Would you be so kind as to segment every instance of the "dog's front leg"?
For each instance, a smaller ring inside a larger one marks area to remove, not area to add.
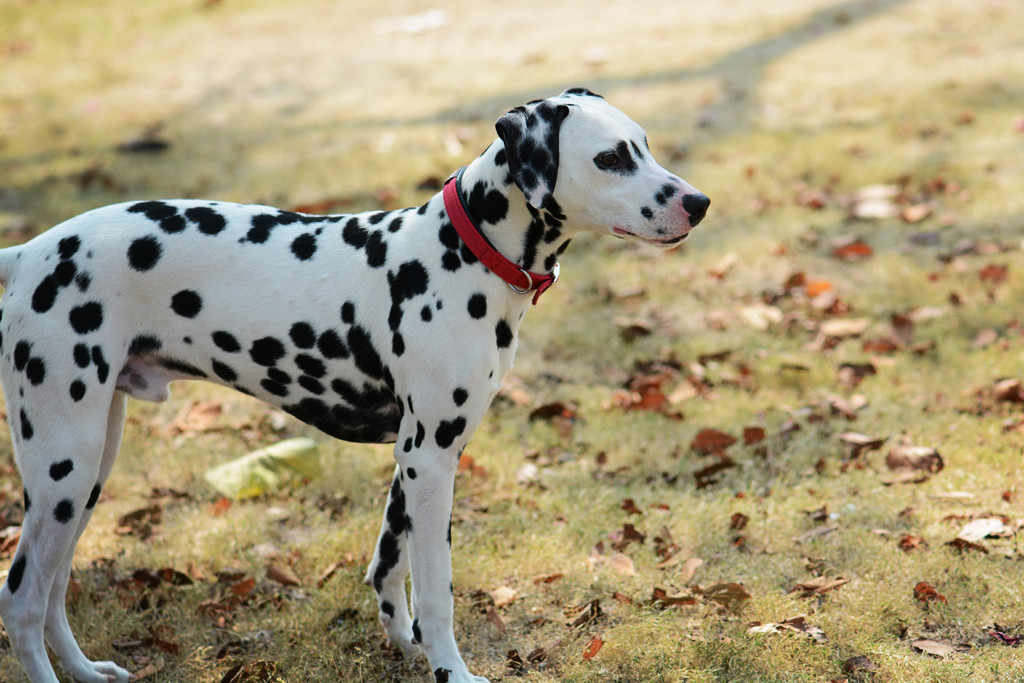
[[[454,636],[453,623],[454,600],[452,582],[451,537],[451,520],[455,476],[461,443],[444,448],[425,443],[407,454],[398,448],[399,471],[405,476],[398,479],[404,505],[404,522],[412,575],[413,596],[412,640],[419,645],[426,655],[436,680],[452,683],[486,683],[487,679],[470,674],[458,650]],[[395,509],[396,518],[401,510]]]
[[[386,632],[389,644],[394,647],[401,647],[406,656],[411,656],[415,649],[412,639],[412,621],[406,596],[405,584],[409,571],[409,554],[407,548],[407,515],[402,484],[405,476],[399,465],[395,473],[373,559],[366,574],[365,583],[374,587],[378,601],[378,617]]]

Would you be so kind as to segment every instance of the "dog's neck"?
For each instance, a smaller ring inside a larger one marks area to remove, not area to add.
[[[504,145],[498,140],[466,168],[462,178],[461,192],[470,217],[478,228],[500,253],[526,270],[542,273],[551,273],[558,258],[568,245],[572,234],[563,216],[553,211],[537,209],[530,205],[518,187],[512,182],[505,156]]]

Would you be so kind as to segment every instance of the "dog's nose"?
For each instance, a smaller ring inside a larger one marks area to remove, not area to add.
[[[682,199],[683,207],[689,215],[689,220],[691,227],[695,227],[705,216],[710,203],[710,199],[702,193],[697,193],[684,195]]]

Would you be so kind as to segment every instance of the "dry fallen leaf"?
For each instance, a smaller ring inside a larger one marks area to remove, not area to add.
[[[729,434],[713,429],[702,429],[695,437],[691,445],[692,449],[705,454],[717,453],[722,451],[735,443],[737,439]]]
[[[916,650],[941,658],[944,658],[956,651],[956,647],[948,643],[927,639],[920,639],[911,642],[911,646]]]
[[[759,622],[753,622],[748,625],[747,632],[753,634],[799,633],[808,637],[819,643],[826,643],[828,640],[823,630],[819,627],[808,624],[805,616],[796,616],[779,623],[771,623],[763,624]]]
[[[517,590],[505,585],[501,585],[488,593],[494,601],[494,606],[498,608],[508,606],[514,602],[518,594]]]
[[[931,473],[939,473],[944,467],[944,461],[935,448],[900,445],[896,445],[892,449],[886,458],[886,465],[891,470],[906,470],[921,471]]]
[[[600,650],[604,643],[603,639],[598,635],[592,638],[582,656],[584,660],[591,660]]]
[[[289,567],[271,564],[267,566],[267,578],[285,586],[300,586],[301,582],[295,573]]]
[[[927,582],[922,581],[915,585],[913,592],[915,599],[925,604],[937,602],[945,603],[948,602],[945,596],[938,592],[934,586]]]
[[[962,528],[958,534],[957,538],[973,543],[990,536],[1004,536],[1012,534],[1012,530],[998,517],[988,517],[971,521]]]
[[[849,580],[839,577],[831,579],[821,576],[796,585],[788,593],[800,593],[799,597],[806,598],[823,595],[844,585],[850,582]]]
[[[609,563],[613,569],[618,573],[627,576],[635,576],[636,572],[634,563],[630,558],[621,552],[617,552],[609,558]]]

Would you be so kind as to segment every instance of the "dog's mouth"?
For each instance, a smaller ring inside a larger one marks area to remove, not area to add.
[[[680,235],[674,237],[659,239],[642,236],[627,229],[619,227],[615,227],[611,230],[615,236],[625,239],[633,239],[648,244],[664,248],[670,248],[683,242],[688,236],[690,231],[688,230]]]

